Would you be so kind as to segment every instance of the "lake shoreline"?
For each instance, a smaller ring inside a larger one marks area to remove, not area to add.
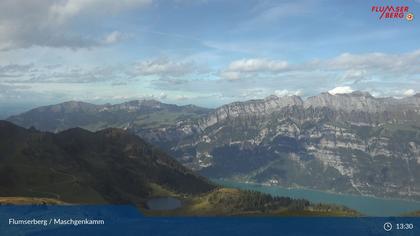
[[[265,184],[254,182],[245,182],[226,179],[210,179],[215,182],[216,182],[217,185],[219,181],[228,182],[233,182],[243,184],[247,184],[256,186],[269,187],[275,187],[282,188],[290,190],[304,190],[331,194],[347,196],[361,197],[365,197],[370,198],[381,200],[393,200],[410,202],[415,203],[419,203],[420,205],[420,200],[407,199],[401,198],[381,197],[373,195],[367,194],[355,194],[339,192],[335,192],[330,190],[324,190],[314,189],[302,186],[290,187],[291,186],[273,185]]]
[[[222,186],[247,190],[252,190],[261,192],[275,196],[280,196],[289,197],[295,199],[305,199],[315,204],[332,204],[346,206],[359,212],[366,216],[401,216],[407,213],[420,210],[420,201],[413,201],[402,199],[397,199],[381,198],[377,197],[352,194],[347,194],[317,190],[300,187],[285,187],[274,185],[265,185],[256,183],[231,181],[220,179],[212,179],[212,181]]]

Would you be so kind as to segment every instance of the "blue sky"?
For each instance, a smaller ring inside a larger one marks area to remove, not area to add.
[[[420,91],[420,23],[420,2],[416,0],[376,0],[372,1],[302,0],[285,1],[275,0],[110,0],[1,0],[0,5],[0,109],[3,114],[28,107],[56,103],[68,100],[79,100],[97,103],[109,102],[114,103],[135,99],[152,98],[170,103],[183,104],[194,104],[211,107],[234,101],[261,98],[271,94],[311,96],[321,92],[342,93],[358,90],[368,91],[375,96],[389,96],[400,97],[412,95]],[[407,5],[415,17],[413,21],[402,19],[378,19],[380,15],[371,11],[373,5]]]

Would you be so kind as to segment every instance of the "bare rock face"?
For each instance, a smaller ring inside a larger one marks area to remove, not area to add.
[[[371,113],[384,112],[394,112],[396,111],[401,112],[409,110],[415,110],[419,109],[420,105],[420,95],[417,95],[409,97],[398,99],[390,97],[382,98],[376,98],[366,92],[355,91],[355,92],[347,94],[338,94],[334,95],[327,93],[323,93],[319,95],[308,98],[304,103],[305,108],[312,107],[326,107],[337,110],[342,110],[348,112],[355,111],[359,111]]]
[[[265,99],[231,103],[215,110],[202,118],[192,122],[181,123],[169,130],[185,131],[183,135],[177,134],[170,138],[164,135],[171,132],[160,133],[163,141],[173,140],[169,150],[189,167],[207,176],[214,178],[222,178],[284,186],[300,186],[345,193],[372,195],[383,197],[395,197],[420,200],[420,158],[418,150],[420,143],[420,109],[419,96],[398,99],[394,98],[376,98],[367,93],[354,92],[350,94],[333,95],[326,93],[303,100],[297,96],[287,97],[270,96]],[[148,136],[146,131],[139,136]]]
[[[394,110],[396,101],[392,98],[377,99],[372,96],[368,93],[360,92],[355,92],[348,94],[340,94],[334,95],[327,93],[323,93],[317,96],[311,97],[306,100],[304,104],[305,108],[312,107],[326,107],[337,110],[343,110],[348,112],[355,111],[361,111],[371,113],[379,112],[383,112],[387,110]]]
[[[217,109],[199,122],[199,126],[201,130],[203,130],[219,122],[221,122],[227,119],[232,119],[243,116],[248,116],[253,117],[264,116],[270,114],[275,111],[277,111],[284,107],[291,106],[302,106],[303,102],[301,98],[297,96],[288,96],[278,97],[273,95],[264,99],[247,101],[248,102],[236,102],[229,104],[223,106]]]

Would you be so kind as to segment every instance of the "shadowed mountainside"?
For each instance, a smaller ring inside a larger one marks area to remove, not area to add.
[[[138,137],[117,129],[108,129],[94,133],[78,128],[71,129],[57,134],[28,130],[15,126],[8,122],[0,121],[0,160],[2,164],[0,168],[0,191],[3,196],[30,196],[56,198],[66,202],[89,203],[109,202],[114,203],[125,203],[129,202],[140,203],[152,194],[152,183],[175,192],[185,194],[197,194],[207,192],[215,188],[210,182],[188,170],[166,154],[146,143]]]

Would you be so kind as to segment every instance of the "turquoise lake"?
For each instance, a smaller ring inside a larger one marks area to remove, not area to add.
[[[215,182],[223,186],[242,189],[259,191],[275,196],[285,196],[293,198],[301,198],[306,199],[314,203],[323,203],[343,205],[358,211],[367,216],[399,216],[405,213],[420,210],[420,202],[394,199],[384,199],[366,196],[348,195],[331,193],[313,190],[296,188],[287,188],[276,186],[267,186],[263,185],[242,183],[220,180],[212,180]]]

